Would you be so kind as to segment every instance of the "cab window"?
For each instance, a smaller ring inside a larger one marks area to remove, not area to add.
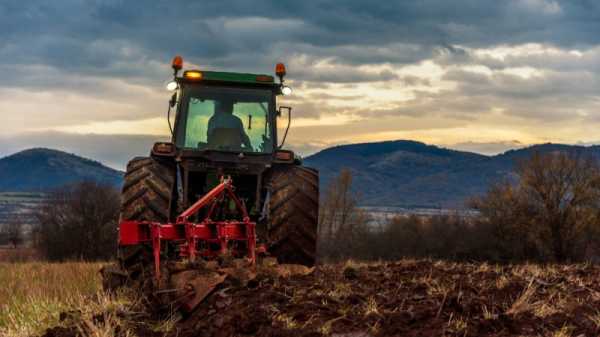
[[[231,88],[219,88],[201,87],[190,91],[186,98],[183,106],[184,112],[183,128],[178,129],[178,146],[202,150],[214,150],[242,152],[267,153],[272,152],[271,129],[269,122],[269,111],[271,111],[272,93],[268,90],[262,90]]]

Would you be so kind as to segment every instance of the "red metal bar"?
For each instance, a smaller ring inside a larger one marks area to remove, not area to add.
[[[157,282],[158,287],[160,287],[160,261],[161,239],[161,225],[157,224],[152,224],[151,226],[152,240],[153,250],[155,269],[155,275]]]
[[[119,226],[119,245],[121,246],[138,244],[138,243],[151,240],[151,234],[149,230],[150,228],[145,226],[144,224],[136,221],[122,221]]]
[[[221,183],[214,188],[205,195],[186,210],[177,217],[177,222],[187,222],[188,218],[196,213],[201,209],[220,196],[227,188],[231,188],[231,179],[224,179]]]
[[[255,227],[255,223],[248,221],[246,223],[247,245],[247,254],[249,259],[251,260],[252,264],[255,264],[256,260],[256,244]]]

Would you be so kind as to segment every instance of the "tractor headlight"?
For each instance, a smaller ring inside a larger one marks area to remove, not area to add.
[[[173,91],[177,89],[178,87],[178,86],[177,82],[173,81],[169,82],[166,86],[166,89],[169,91]]]
[[[285,96],[291,95],[292,94],[292,90],[291,87],[287,86],[283,86],[281,89],[281,93]]]

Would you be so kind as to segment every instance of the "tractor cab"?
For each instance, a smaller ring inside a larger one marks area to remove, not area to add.
[[[291,89],[283,84],[285,69],[284,64],[278,64],[276,70],[280,82],[276,83],[274,77],[270,75],[192,70],[185,71],[182,76],[177,76],[182,67],[182,60],[177,57],[173,60],[174,80],[167,85],[167,89],[174,91],[169,107],[176,109],[173,128],[169,119],[172,135],[172,143],[157,143],[152,152],[156,155],[210,156],[224,159],[228,157],[235,162],[234,156],[241,157],[250,156],[267,161],[282,159],[286,161],[294,158],[290,151],[279,151],[282,145],[277,143],[277,117],[281,115],[281,110],[287,109],[289,121],[290,107],[276,108],[276,96],[291,94]]]
[[[210,84],[181,81],[181,98],[178,109],[174,137],[175,143],[178,148],[205,151],[229,151],[238,153],[269,154],[274,153],[275,115],[275,88],[269,87],[234,85],[223,83]]]
[[[279,78],[278,83],[272,75],[193,70],[181,71],[184,63],[180,57],[175,57],[172,64],[175,79],[167,84],[167,89],[173,92],[169,104],[168,121],[172,136],[171,142],[157,142],[152,149],[152,157],[164,163],[170,163],[174,165],[179,181],[177,201],[178,205],[188,206],[210,191],[224,177],[231,177],[251,214],[264,214],[263,202],[268,196],[265,182],[273,167],[280,164],[287,165],[300,162],[292,152],[281,149],[287,133],[287,128],[281,142],[277,141],[277,118],[281,115],[281,111],[287,109],[288,129],[291,115],[291,107],[276,108],[276,96],[290,94],[292,89],[284,85],[285,67],[282,63],[276,66],[276,74]],[[175,115],[171,116],[171,109],[175,109]]]

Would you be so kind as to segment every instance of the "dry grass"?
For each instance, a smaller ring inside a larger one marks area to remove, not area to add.
[[[526,288],[516,301],[512,305],[506,312],[508,314],[518,314],[518,313],[530,311],[536,308],[539,305],[533,301],[533,297],[537,290],[536,286],[533,283],[534,279],[532,279]]]
[[[273,320],[283,324],[284,328],[289,329],[295,329],[298,327],[298,323],[291,317],[283,313],[281,313],[274,316],[273,315]]]
[[[110,312],[124,304],[101,293],[101,282],[99,272],[102,263],[85,263],[81,262],[57,263],[31,262],[27,263],[0,263],[0,328],[0,335],[8,337],[19,337],[39,334],[49,327],[54,326],[59,323],[59,314],[64,311],[80,310],[84,314],[91,311]]]
[[[364,305],[364,315],[367,316],[374,314],[375,315],[379,315],[379,307],[377,302],[375,298],[370,296]]]

